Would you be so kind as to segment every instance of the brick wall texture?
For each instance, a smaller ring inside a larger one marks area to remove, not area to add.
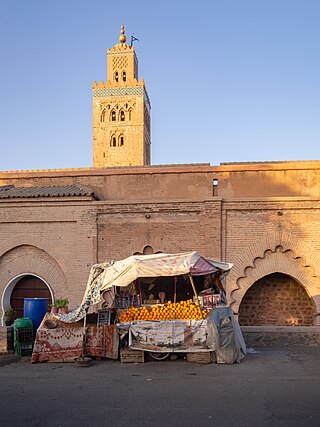
[[[300,285],[292,278],[278,273],[274,273],[259,280],[247,291],[241,303],[239,311],[239,321],[242,326],[262,326],[266,325],[283,326],[312,326],[314,323],[315,307],[301,285]]]
[[[319,224],[320,202],[320,164],[316,162],[285,162],[272,164],[242,164],[214,166],[202,165],[151,166],[147,167],[5,172],[0,173],[0,185],[33,186],[65,185],[75,183],[91,188],[99,200],[82,197],[19,199],[0,199],[0,282],[1,310],[5,309],[14,282],[26,274],[33,274],[41,278],[49,287],[54,297],[69,297],[71,307],[79,304],[82,298],[91,264],[111,259],[120,259],[141,251],[149,244],[154,251],[175,252],[196,250],[205,256],[235,264],[226,279],[227,299],[242,323],[248,325],[260,324],[280,325],[295,324],[307,326],[319,324],[320,302],[320,228]],[[213,180],[218,180],[218,186],[213,189]]]

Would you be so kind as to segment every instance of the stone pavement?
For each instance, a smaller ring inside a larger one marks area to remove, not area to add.
[[[72,363],[66,364],[30,364],[30,358],[7,358],[0,368],[0,426],[75,426],[79,427],[94,426],[238,426],[320,426],[320,349],[316,347],[283,347],[255,348],[255,353],[247,354],[240,364],[228,365],[218,364],[200,365],[181,360],[161,362],[149,362],[142,364],[122,364],[114,360],[94,361],[90,367],[78,367]]]

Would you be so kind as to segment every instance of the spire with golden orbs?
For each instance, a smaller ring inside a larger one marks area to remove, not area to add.
[[[119,38],[120,43],[122,43],[122,44],[126,42],[125,30],[124,29],[124,24],[121,25],[121,30]]]

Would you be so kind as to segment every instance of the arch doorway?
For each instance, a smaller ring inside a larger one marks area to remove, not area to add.
[[[53,299],[53,294],[51,290],[44,280],[37,276],[28,274],[25,274],[14,279],[8,284],[5,290],[3,300],[3,305],[4,311],[9,305],[17,311],[19,317],[23,317],[24,313],[24,298],[48,298],[49,305]]]
[[[303,287],[294,279],[286,274],[278,273],[273,273],[262,278],[257,281],[251,286],[242,299],[239,309],[239,324],[242,326],[306,326],[312,326],[314,323],[314,319],[316,312],[315,306]]]

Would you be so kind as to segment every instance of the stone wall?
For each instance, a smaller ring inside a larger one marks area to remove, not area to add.
[[[220,212],[220,200],[210,202],[192,202],[158,203],[116,204],[100,204],[97,215],[98,237],[98,260],[102,261],[106,259],[119,259],[127,257],[137,252],[142,252],[145,246],[151,246],[155,252],[162,252],[171,253],[197,251],[214,259],[220,259],[220,237],[221,233]]]
[[[307,327],[278,327],[274,326],[262,327],[243,326],[241,329],[247,347],[251,352],[251,348],[255,349],[259,347],[288,346],[300,345],[301,346],[320,346],[320,328],[311,326]]]
[[[221,200],[210,201],[163,203],[115,203],[95,201],[76,202],[58,201],[52,199],[45,202],[13,201],[2,203],[0,214],[0,274],[1,280],[0,291],[4,308],[8,306],[10,299],[10,293],[17,278],[27,274],[37,276],[47,284],[54,298],[68,297],[72,308],[81,302],[87,282],[90,268],[95,263],[113,259],[121,259],[142,251],[145,246],[151,246],[155,252],[180,252],[197,251],[214,259],[220,259],[220,249],[221,223],[220,218]]]
[[[288,326],[312,326],[314,323],[315,309],[314,305],[301,285],[288,276],[283,275],[278,273],[274,273],[263,278],[256,282],[246,293],[241,303],[239,311],[239,324],[242,326],[279,325]]]
[[[232,262],[234,266],[227,278],[227,296],[236,315],[242,302],[254,283],[271,273],[282,273],[295,279],[309,295],[304,304],[309,312],[301,313],[294,304],[305,297],[288,288],[281,298],[285,305],[288,301],[290,314],[294,313],[294,320],[287,317],[276,320],[270,316],[266,318],[261,307],[260,319],[273,324],[316,324],[320,322],[320,231],[319,224],[320,200],[315,194],[314,183],[318,183],[319,163],[298,162],[294,164],[258,164],[212,166],[204,165],[186,165],[122,168],[0,173],[0,184],[14,184],[18,186],[42,186],[78,183],[93,189],[99,200],[77,200],[73,198],[16,200],[1,200],[0,221],[0,272],[2,297],[7,284],[21,274],[35,274],[46,281],[57,297],[68,295],[72,307],[81,301],[91,264],[109,259],[120,259],[141,251],[150,244],[154,251],[175,252],[196,250],[213,259]],[[245,314],[247,324],[253,324],[252,314]],[[220,180],[213,194],[213,179]],[[280,302],[277,310],[283,311]]]
[[[45,203],[41,202],[35,203],[21,202],[2,203],[0,213],[0,293],[2,297],[2,304],[5,309],[9,303],[10,285],[21,276],[28,274],[35,275],[44,281],[52,292],[54,298],[69,297],[70,306],[76,306],[81,300],[86,284],[91,265],[96,262],[96,228],[94,210],[80,202],[66,203],[49,200]]]
[[[46,185],[61,185],[75,183],[86,185],[94,190],[101,199],[110,200],[144,200],[207,199],[213,197],[213,179],[217,180],[218,184],[215,190],[215,195],[228,201],[233,200],[237,201],[249,199],[253,202],[260,199],[273,197],[280,198],[285,202],[290,198],[320,198],[320,161],[311,162],[301,161],[302,162],[255,163],[229,164],[218,166],[212,166],[208,164],[190,165],[170,165],[139,167],[129,167],[97,169],[92,168],[30,171],[18,171],[0,172],[0,185],[12,184],[25,186]]]

